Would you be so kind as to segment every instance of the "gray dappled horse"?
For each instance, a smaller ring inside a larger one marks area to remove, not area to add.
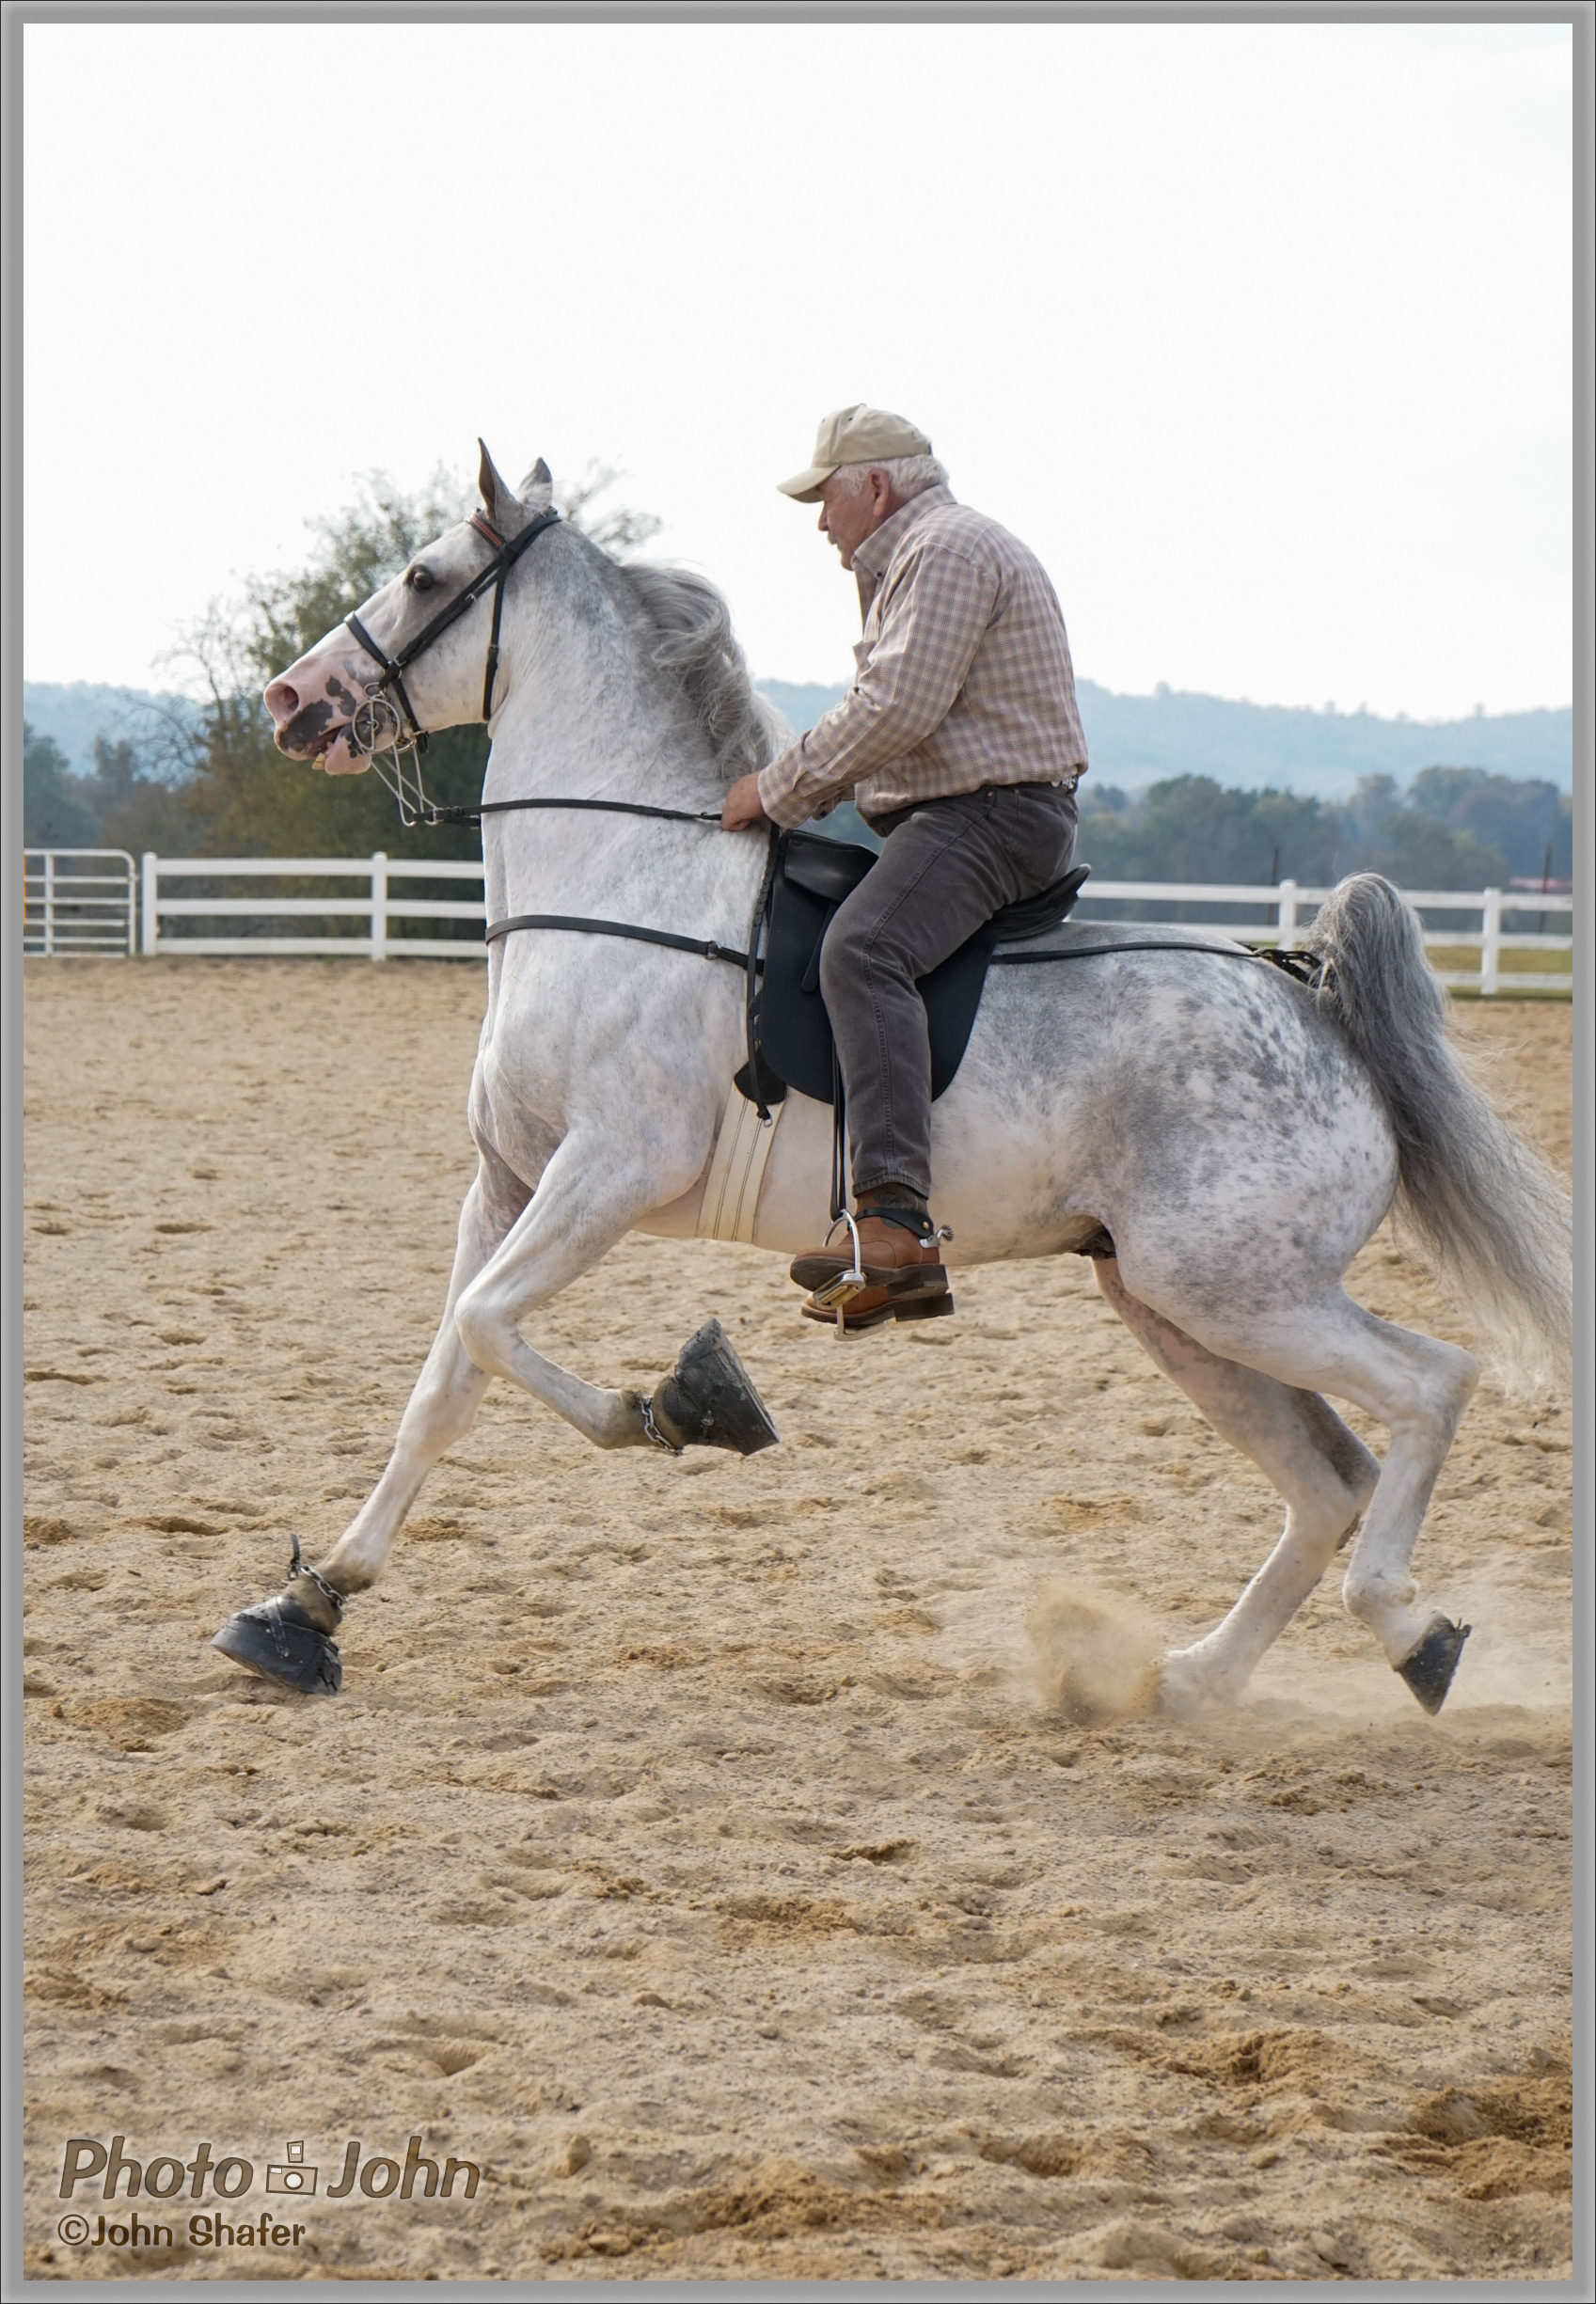
[[[1286,1528],[1263,1567],[1221,1624],[1161,1660],[1161,1700],[1174,1710],[1234,1696],[1355,1528],[1343,1598],[1430,1711],[1444,1701],[1466,1632],[1419,1602],[1409,1566],[1434,1483],[1478,1376],[1469,1352],[1374,1318],[1343,1292],[1345,1270],[1395,1205],[1453,1287],[1467,1319],[1507,1364],[1533,1372],[1563,1363],[1572,1324],[1568,1201],[1553,1173],[1497,1118],[1458,1065],[1413,911],[1383,879],[1345,879],[1319,912],[1309,940],[1324,970],[1316,987],[1183,928],[1065,927],[1057,942],[1175,944],[1062,966],[993,969],[961,1068],[934,1109],[936,1209],[953,1227],[950,1264],[1091,1253],[1100,1290],[1156,1363],[1286,1498]],[[693,954],[546,929],[508,934],[489,946],[486,1011],[467,1105],[479,1170],[464,1202],[444,1317],[377,1486],[316,1570],[299,1565],[277,1598],[231,1618],[216,1644],[292,1686],[332,1692],[341,1676],[332,1641],[346,1598],[375,1583],[428,1470],[467,1429],[491,1379],[514,1382],[603,1448],[685,1444],[716,1385],[721,1442],[750,1449],[775,1437],[733,1355],[705,1330],[653,1397],[598,1387],[551,1363],[529,1340],[540,1308],[631,1230],[691,1238],[745,1038],[740,975]],[[551,513],[551,479],[542,464],[515,494],[482,453],[482,516],[451,529],[265,689],[280,750],[337,774],[362,771],[413,723],[431,731],[487,718],[493,739],[483,800],[582,797],[714,813],[728,781],[768,758],[779,736],[750,686],[720,595],[701,577],[616,562]],[[487,912],[593,916],[745,946],[766,864],[765,837],[620,814],[538,810],[483,815]],[[824,1231],[830,1206],[830,1112],[790,1096],[764,1173],[751,1238],[785,1257]],[[1325,1402],[1352,1401],[1390,1434],[1381,1463]],[[466,593],[471,602],[411,659],[405,651]]]

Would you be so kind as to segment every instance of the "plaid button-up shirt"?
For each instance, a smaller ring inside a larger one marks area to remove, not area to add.
[[[991,785],[1069,781],[1085,771],[1087,758],[1064,620],[1049,578],[1033,553],[994,521],[956,502],[948,488],[940,485],[913,497],[864,541],[852,559],[865,616],[854,686],[843,701],[760,773],[758,790],[766,815],[786,827],[827,813],[851,792],[867,821],[919,803]]]

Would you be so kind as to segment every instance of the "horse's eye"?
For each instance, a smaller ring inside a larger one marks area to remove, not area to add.
[[[426,592],[435,588],[435,579],[424,566],[418,564],[408,569],[405,579],[409,589],[418,592]]]

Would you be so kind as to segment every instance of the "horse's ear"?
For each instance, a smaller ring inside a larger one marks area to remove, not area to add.
[[[498,472],[484,443],[478,439],[481,453],[478,486],[484,511],[491,525],[501,534],[513,534],[521,524],[521,501]]]
[[[523,506],[535,512],[546,509],[552,500],[552,475],[545,460],[540,456],[531,470],[522,481],[517,492],[519,499]]]

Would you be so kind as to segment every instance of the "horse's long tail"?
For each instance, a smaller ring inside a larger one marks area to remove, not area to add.
[[[1426,961],[1418,918],[1398,891],[1377,874],[1344,878],[1320,908],[1307,942],[1327,964],[1319,1002],[1341,1025],[1371,1077],[1389,1116],[1399,1156],[1400,1208],[1471,1317],[1488,1357],[1503,1373],[1539,1381],[1569,1367],[1572,1352],[1572,1207],[1559,1177],[1547,1162],[1497,1115],[1465,1070],[1446,1037],[1446,992]]]

